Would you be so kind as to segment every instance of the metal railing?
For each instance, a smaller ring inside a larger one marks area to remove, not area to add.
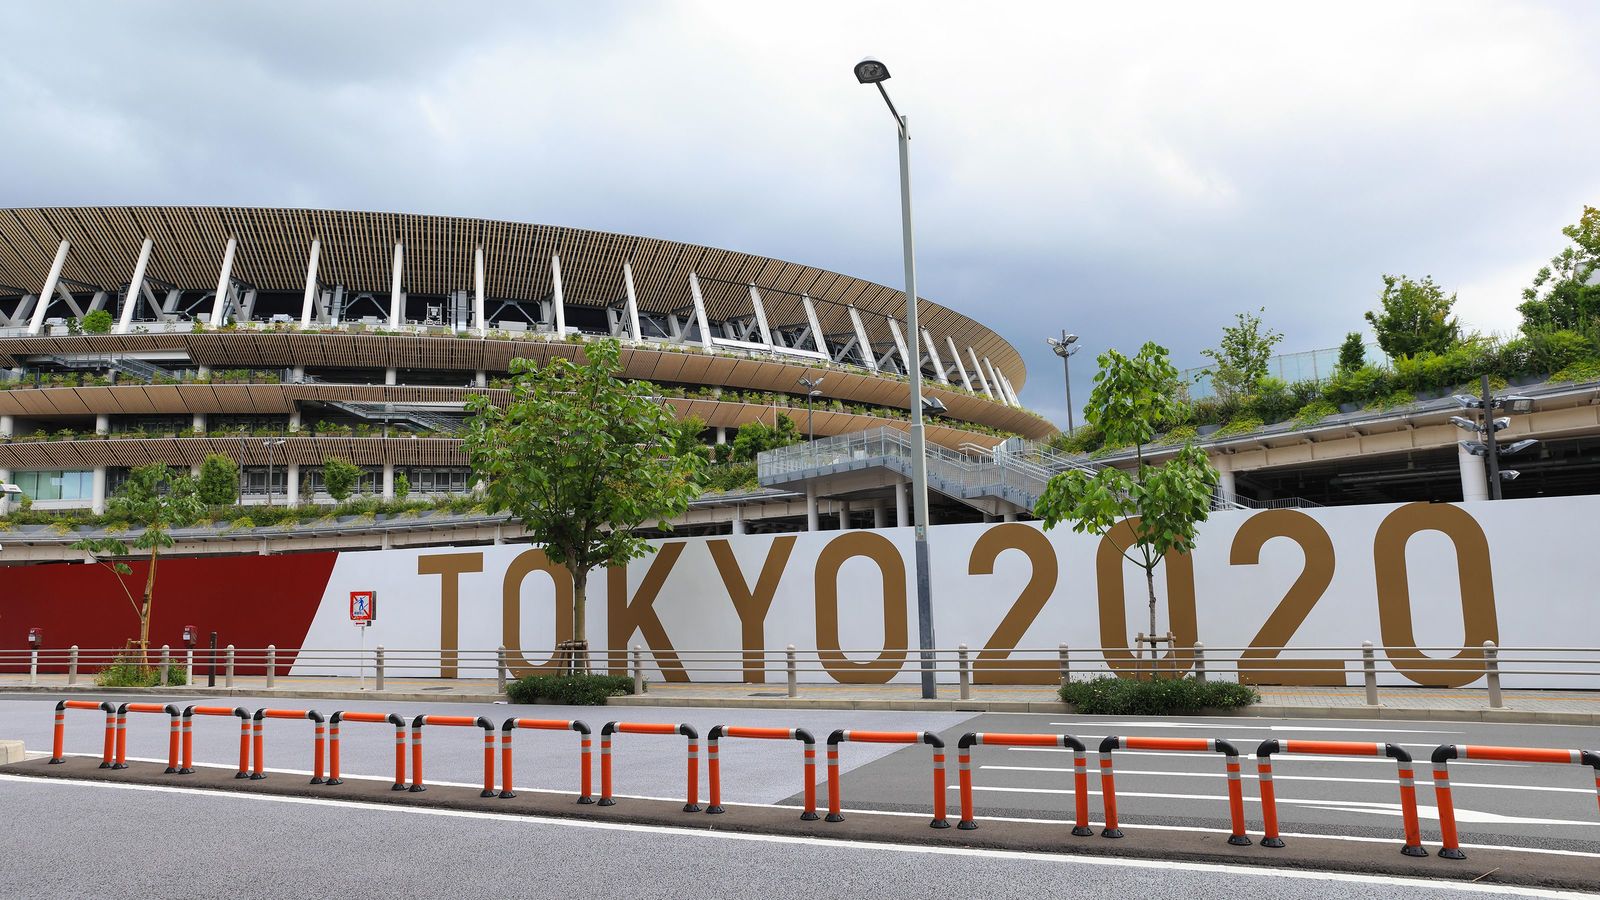
[[[1490,708],[1501,708],[1503,679],[1538,687],[1600,687],[1600,647],[1499,647],[1488,641],[1478,648],[1374,646],[1210,647],[1198,641],[1159,652],[1121,648],[1055,646],[1001,650],[973,649],[965,645],[931,651],[931,665],[939,682],[956,686],[963,700],[975,684],[1053,687],[1073,679],[1111,674],[1140,679],[1178,677],[1231,680],[1251,684],[1365,688],[1367,705],[1379,705],[1379,689],[1401,687],[1486,687]],[[238,648],[231,645],[215,648],[152,647],[146,657],[151,667],[184,667],[191,686],[203,678],[208,686],[235,687],[239,677],[264,677],[267,689],[294,670],[296,677],[374,677],[376,689],[383,690],[385,677],[493,679],[501,690],[507,679],[543,663],[546,653],[483,649],[318,649]],[[650,650],[637,645],[629,649],[591,649],[580,669],[632,675],[636,683],[664,680],[712,684],[787,684],[787,696],[799,696],[800,685],[916,683],[923,662],[917,649],[777,650]],[[0,651],[0,673],[27,673],[34,684],[41,674],[66,673],[68,686],[89,682],[87,676],[106,666],[138,662],[136,648],[74,648]]]

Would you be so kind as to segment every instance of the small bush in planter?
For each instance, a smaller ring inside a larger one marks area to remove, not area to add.
[[[1170,715],[1194,713],[1204,709],[1237,709],[1259,701],[1259,694],[1252,688],[1234,682],[1220,681],[1199,681],[1191,677],[1170,679],[1138,680],[1124,679],[1113,676],[1102,676],[1090,680],[1069,682],[1061,687],[1059,693],[1063,701],[1074,706],[1078,713],[1089,715]]]
[[[633,694],[633,683],[631,677],[587,674],[569,674],[565,675],[537,675],[523,677],[507,685],[507,694],[512,703],[525,704],[544,702],[562,705],[604,705],[608,697]]]

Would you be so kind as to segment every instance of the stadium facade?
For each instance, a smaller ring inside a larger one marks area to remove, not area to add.
[[[38,508],[100,508],[132,467],[157,462],[190,469],[215,452],[239,461],[245,502],[318,500],[322,461],[337,456],[364,467],[366,492],[392,496],[398,474],[419,494],[453,494],[471,489],[459,438],[464,401],[476,391],[501,400],[511,359],[571,357],[593,336],[619,338],[627,376],[654,382],[679,416],[703,420],[707,442],[723,443],[739,425],[787,414],[820,437],[881,428],[904,429],[908,366],[920,366],[927,394],[945,407],[929,427],[929,440],[958,453],[992,447],[1009,436],[1041,440],[1055,428],[1017,402],[1027,372],[1016,349],[980,322],[937,303],[919,300],[921,334],[906,334],[902,291],[824,269],[722,249],[582,229],[452,217],[323,210],[167,206],[0,209],[0,481],[18,484]],[[102,309],[110,315],[109,332],[86,333],[84,318]],[[803,379],[823,377],[810,415]]]

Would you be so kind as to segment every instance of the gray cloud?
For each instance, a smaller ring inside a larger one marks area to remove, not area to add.
[[[1372,303],[1381,272],[1429,273],[1460,292],[1463,317],[1484,330],[1514,328],[1516,292],[1560,243],[1558,229],[1600,198],[1596,9],[1586,4],[1173,4],[1137,6],[817,3],[798,7],[741,3],[488,5],[412,3],[126,4],[104,2],[8,7],[0,24],[17,36],[0,77],[6,204],[236,203],[405,210],[539,221],[662,236],[779,256],[896,284],[900,279],[893,126],[875,96],[851,80],[848,67],[867,50],[891,62],[895,100],[912,118],[921,293],[986,321],[1023,350],[1030,367],[1024,402],[1062,420],[1060,368],[1041,338],[1065,326],[1086,336],[1076,373],[1084,397],[1095,351],[1159,339],[1182,366],[1193,365],[1234,311],[1263,306],[1290,350],[1333,346]]]

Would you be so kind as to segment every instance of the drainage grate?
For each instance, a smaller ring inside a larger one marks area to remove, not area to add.
[[[756,692],[748,695],[749,697],[758,698],[772,698],[787,697],[787,692]]]

